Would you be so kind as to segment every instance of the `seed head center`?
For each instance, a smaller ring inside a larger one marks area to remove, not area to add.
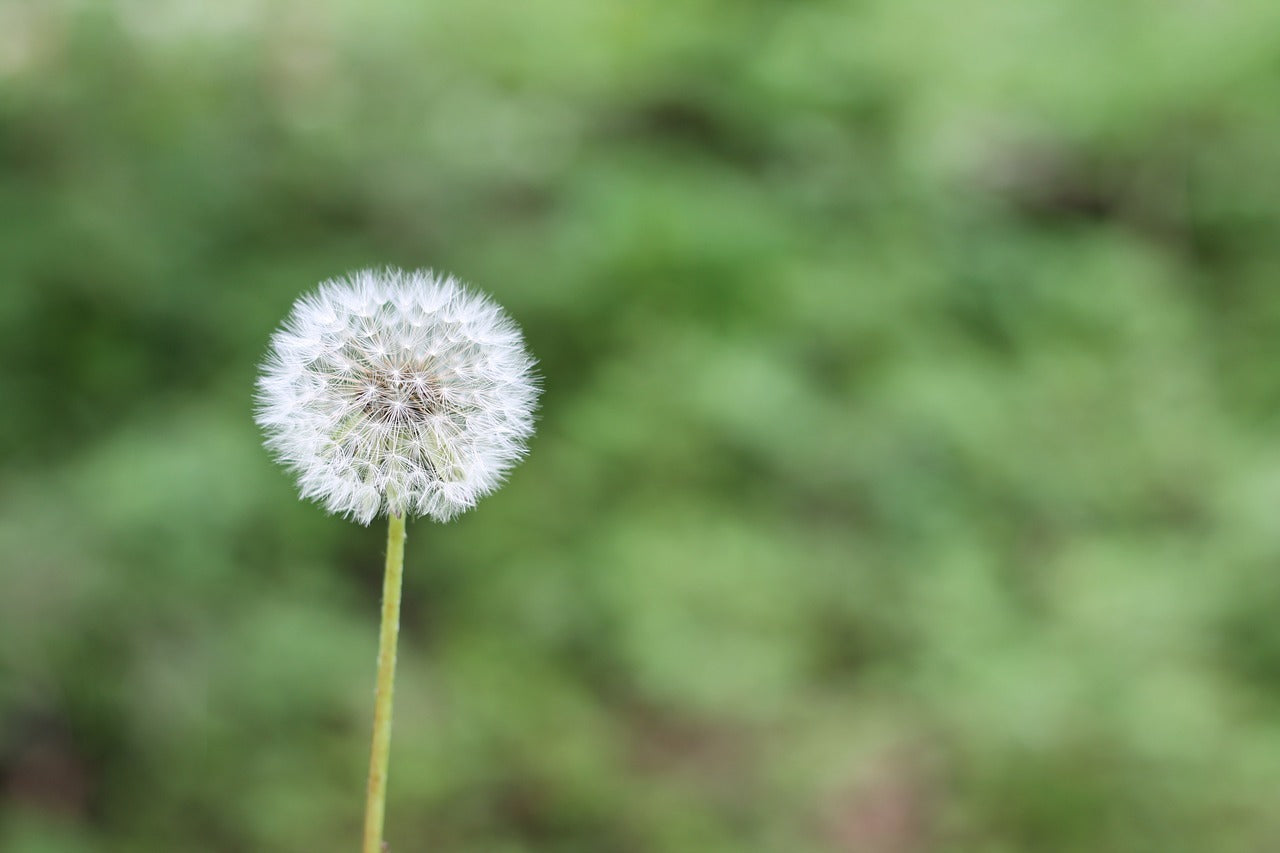
[[[364,371],[360,383],[360,402],[365,415],[378,422],[393,425],[424,421],[441,411],[443,401],[439,379],[419,364],[387,363],[371,366]]]

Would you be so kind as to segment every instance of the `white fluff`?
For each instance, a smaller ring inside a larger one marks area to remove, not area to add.
[[[525,454],[538,393],[532,360],[515,323],[489,298],[466,290],[456,279],[424,271],[364,270],[322,284],[316,292],[300,298],[273,340],[257,384],[256,420],[278,460],[296,473],[302,497],[319,501],[329,510],[366,524],[380,514],[426,515],[443,522],[469,508],[499,485],[508,471]]]

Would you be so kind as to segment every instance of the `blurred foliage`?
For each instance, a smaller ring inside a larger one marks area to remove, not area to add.
[[[0,11],[0,850],[22,853],[353,850],[361,817],[383,535],[304,505],[262,448],[249,414],[256,363],[293,298],[323,278],[365,265],[437,266],[491,291],[523,325],[547,380],[539,436],[509,485],[453,525],[412,524],[387,834],[393,851],[744,851],[1201,853],[1280,849],[1280,439],[1280,111],[1280,4],[1266,2],[885,2],[493,3],[6,0]]]

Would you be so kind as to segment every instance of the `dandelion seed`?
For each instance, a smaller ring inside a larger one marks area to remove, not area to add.
[[[301,298],[274,339],[258,383],[257,421],[267,435],[266,444],[296,476],[303,497],[321,502],[328,510],[367,524],[377,515],[424,515],[446,522],[495,489],[526,450],[538,389],[519,329],[492,300],[467,290],[452,277],[390,269],[361,271],[323,284],[316,292]]]

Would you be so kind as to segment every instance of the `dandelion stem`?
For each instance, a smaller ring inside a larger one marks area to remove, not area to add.
[[[392,513],[389,517],[375,700],[375,707],[362,853],[383,853],[382,840],[392,716],[392,710],[405,538],[405,516]]]

